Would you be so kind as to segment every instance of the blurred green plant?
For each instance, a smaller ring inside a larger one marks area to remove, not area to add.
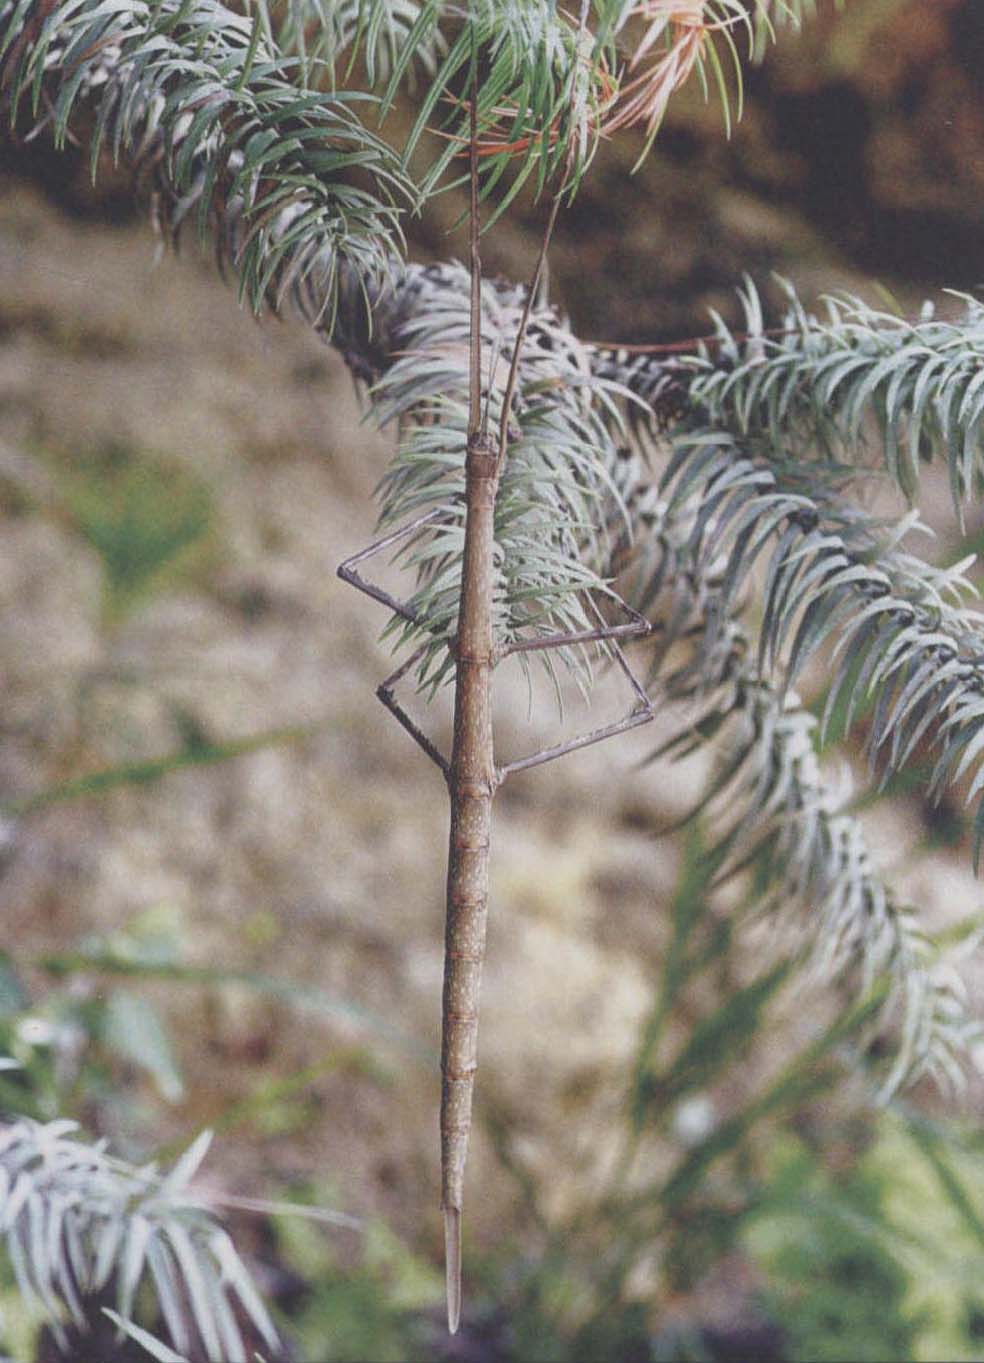
[[[74,986],[51,992],[35,1007],[25,993],[16,1003],[8,995],[0,1009],[0,1051],[18,1061],[20,1069],[0,1072],[0,1111],[7,1116],[32,1116],[41,1122],[82,1109],[88,1103],[127,1105],[127,1089],[122,1082],[128,1070],[141,1071],[150,1078],[162,1099],[174,1103],[184,1095],[183,1081],[169,1033],[153,1003],[127,990],[112,990],[100,995]],[[0,969],[12,976],[11,958],[3,958]]]
[[[101,794],[120,787],[153,783],[174,772],[193,767],[209,766],[247,755],[264,748],[296,741],[316,732],[317,726],[311,725],[270,730],[245,738],[213,743],[190,731],[186,733],[184,746],[178,751],[156,758],[114,764],[54,784],[25,797],[0,803],[0,815],[18,818],[54,805]]]
[[[823,1153],[791,1140],[781,1144],[760,1210],[744,1227],[745,1246],[766,1278],[760,1295],[763,1307],[784,1333],[788,1358],[830,1363],[849,1358],[864,1363],[916,1358],[918,1340],[927,1315],[914,1313],[909,1303],[910,1275],[885,1210],[889,1188],[885,1173],[864,1157],[840,1178],[823,1170]]]
[[[116,1110],[116,1126],[147,1128],[148,1121],[121,1121],[143,1079],[150,1080],[157,1099],[171,1106],[185,1099],[185,1084],[170,1021],[140,987],[147,982],[212,991],[233,989],[263,997],[299,1013],[331,1019],[383,1040],[418,1063],[433,1063],[433,1053],[396,1025],[326,990],[262,972],[195,966],[184,961],[189,928],[182,914],[165,903],[139,913],[109,935],[89,934],[67,951],[42,955],[31,964],[53,982],[45,991],[29,991],[11,955],[0,951],[0,1052],[17,1060],[18,1069],[0,1070],[0,1113],[52,1120],[56,1115],[81,1118],[95,1108]],[[330,1046],[327,1056],[295,1073],[264,1076],[252,1090],[226,1109],[209,1114],[208,1127],[221,1131],[246,1124],[266,1134],[306,1126],[313,1117],[309,1102],[312,1084],[341,1069],[377,1084],[390,1082],[390,1068],[363,1043]],[[157,1154],[175,1154],[169,1146]]]
[[[109,934],[89,934],[70,950],[45,954],[37,963],[54,978],[67,979],[82,977],[124,977],[133,980],[160,980],[169,984],[214,987],[238,987],[274,999],[297,1011],[333,1018],[380,1036],[418,1058],[430,1060],[433,1054],[401,1027],[326,990],[265,972],[194,965],[185,961],[186,927],[180,915],[164,904],[134,916],[127,924]]]
[[[156,592],[179,584],[207,562],[208,542],[215,529],[214,505],[206,482],[185,465],[156,458],[113,443],[102,449],[73,454],[70,466],[59,470],[58,487],[63,510],[78,533],[98,554],[104,574],[104,608],[108,623],[115,622],[141,601]]]
[[[372,1359],[376,1363],[401,1363],[408,1358],[426,1356],[425,1347],[434,1345],[427,1317],[443,1302],[443,1279],[431,1260],[421,1255],[378,1219],[364,1225],[354,1260],[348,1243],[344,1259],[335,1243],[316,1225],[293,1215],[275,1218],[276,1248],[284,1263],[306,1283],[290,1313],[290,1328],[300,1358],[327,1363],[349,1363],[356,1359]],[[308,1195],[317,1206],[337,1203],[337,1189],[308,1189]]]
[[[153,1003],[131,991],[119,988],[99,993],[78,979],[47,993],[35,1004],[21,983],[9,955],[0,956],[0,1052],[18,1061],[19,1068],[0,1072],[0,1111],[8,1117],[29,1116],[44,1122],[59,1116],[80,1114],[89,1104],[113,1102],[119,1109],[127,1105],[126,1073],[132,1069],[149,1077],[160,1097],[171,1104],[180,1100],[184,1092],[182,1076],[168,1028]]]

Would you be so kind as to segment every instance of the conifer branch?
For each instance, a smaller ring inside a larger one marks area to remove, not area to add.
[[[781,669],[788,688],[823,644],[835,642],[824,728],[837,705],[846,705],[846,730],[863,700],[875,705],[867,742],[872,766],[883,764],[883,779],[902,768],[920,742],[936,750],[930,794],[969,779],[966,804],[984,791],[984,632],[979,614],[962,604],[974,590],[964,575],[972,559],[942,570],[900,549],[898,540],[918,523],[911,514],[891,530],[839,496],[832,472],[755,458],[729,434],[699,429],[679,437],[662,485],[672,511],[695,507],[688,547],[698,573],[723,562],[725,591],[733,602],[757,563],[766,566],[757,654],[760,671]],[[984,837],[984,801],[975,816],[975,863]]]
[[[690,357],[613,354],[599,360],[602,370],[651,401],[670,390],[711,425],[754,443],[758,451],[807,462],[832,461],[866,472],[879,463],[910,500],[917,492],[922,464],[938,458],[946,460],[954,503],[959,509],[984,487],[984,305],[972,297],[958,294],[963,315],[953,320],[936,319],[931,303],[924,306],[920,319],[913,322],[849,296],[827,298],[823,316],[808,313],[789,284],[784,284],[788,307],[779,327],[765,329],[759,296],[749,280],[740,294],[745,318],[740,335],[716,317],[716,336]]]
[[[713,721],[717,743],[725,748],[724,778],[715,783],[707,809],[715,835],[715,856],[722,859],[721,878],[754,862],[758,912],[770,916],[780,932],[791,927],[805,940],[813,978],[839,984],[849,992],[851,1006],[884,992],[869,1035],[880,1035],[887,1044],[888,1064],[881,1067],[880,1095],[883,1100],[928,1073],[942,1088],[959,1089],[968,1046],[981,1030],[968,1016],[966,993],[959,978],[920,930],[916,910],[900,902],[891,886],[878,875],[860,820],[848,810],[852,788],[843,780],[838,790],[825,779],[815,749],[816,718],[801,708],[791,692],[783,697],[757,675],[749,659],[730,683],[728,700],[723,697],[700,718],[705,725]]]
[[[430,81],[434,79],[439,58],[447,46],[438,27],[439,11],[445,7],[430,0],[268,0],[258,0],[262,8],[272,12],[271,28],[276,27],[277,42],[283,51],[299,53],[306,76],[317,63],[328,67],[332,80],[345,73],[361,57],[369,89],[377,89],[380,84],[388,84],[396,68],[412,79],[418,64]]]
[[[322,329],[330,333],[337,305],[339,271],[346,265],[368,287],[385,279],[400,241],[397,201],[412,202],[415,194],[391,149],[359,121],[354,111],[359,95],[311,92],[293,83],[298,61],[279,52],[259,11],[249,20],[213,0],[122,0],[109,6],[100,0],[6,0],[0,7],[0,87],[14,127],[23,103],[60,146],[67,138],[70,124],[91,116],[87,131],[94,174],[104,144],[163,192],[162,225],[174,233],[193,209],[201,232],[211,229],[220,255],[235,265],[242,295],[257,310],[266,303],[279,308],[288,289],[307,287],[317,292]],[[350,183],[353,170],[371,175],[371,191]]]
[[[275,1328],[227,1233],[187,1187],[207,1150],[209,1136],[199,1137],[168,1175],[161,1175],[152,1165],[139,1168],[108,1156],[102,1144],[90,1145],[77,1136],[75,1123],[65,1120],[42,1123],[23,1118],[0,1128],[0,1228],[9,1262],[25,1304],[38,1310],[64,1349],[69,1323],[83,1333],[88,1327],[85,1302],[113,1291],[118,1316],[129,1323],[141,1284],[149,1281],[173,1345],[181,1355],[202,1348],[211,1363],[244,1363],[248,1356],[239,1317],[248,1320],[273,1353],[280,1350]]]
[[[966,1050],[981,1028],[969,1017],[967,996],[958,975],[919,929],[917,914],[877,872],[860,819],[850,811],[851,782],[843,776],[835,786],[824,773],[816,752],[817,721],[790,691],[782,691],[761,675],[724,562],[711,566],[693,559],[692,507],[675,507],[658,496],[647,470],[634,460],[628,462],[622,477],[624,497],[633,517],[649,523],[619,580],[630,599],[659,618],[662,627],[650,681],[689,715],[684,725],[657,756],[678,759],[712,743],[719,754],[719,768],[698,808],[711,820],[719,881],[739,870],[754,867],[758,909],[804,941],[815,977],[841,984],[857,1000],[882,994],[869,1034],[891,1039],[880,1082],[882,1099],[926,1073],[949,1088],[960,1085]]]

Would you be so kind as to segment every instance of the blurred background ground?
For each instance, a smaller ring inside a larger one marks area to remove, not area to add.
[[[43,1098],[132,1154],[183,1146],[202,1125],[219,1130],[211,1175],[228,1191],[311,1197],[367,1219],[368,1235],[245,1225],[288,1312],[302,1324],[301,1358],[333,1358],[437,1356],[441,1293],[435,1105],[446,820],[444,786],[372,697],[389,664],[378,611],[336,580],[335,565],[373,537],[373,490],[391,443],[365,423],[342,362],[298,324],[253,321],[190,241],[180,258],[160,254],[123,173],[108,166],[93,190],[81,155],[7,143],[0,150],[0,790],[9,807],[0,854],[0,897],[9,958],[0,993],[20,1046],[33,1054]],[[750,79],[745,119],[726,143],[717,106],[684,101],[672,112],[650,164],[628,180],[634,149],[605,149],[553,251],[551,288],[583,335],[626,340],[673,339],[706,331],[709,305],[734,316],[733,288],[745,270],[767,289],[771,269],[789,276],[808,297],[844,285],[871,293],[872,276],[903,302],[984,281],[984,105],[979,90],[984,18],[973,1],[855,0],[839,18],[828,5],[802,40],[787,38]],[[473,1320],[449,1358],[575,1357],[564,1337],[524,1344],[494,1305],[522,1287],[529,1320],[577,1318],[577,1275],[548,1277],[543,1246],[602,1197],[626,1136],[625,1091],[673,934],[669,906],[694,868],[680,840],[653,836],[689,807],[703,771],[637,765],[659,738],[645,733],[578,754],[507,786],[497,804],[489,952],[483,995],[481,1105],[469,1171],[468,1245],[477,1265]],[[580,1339],[581,1357],[805,1357],[769,1264],[792,1260],[779,1220],[740,1245],[715,1232],[693,1265],[674,1264],[665,1223],[602,1315],[613,1332]],[[697,1076],[646,1154],[644,1178],[657,1181],[826,1024],[833,1003],[818,993],[775,1004],[775,1034],[750,1026],[740,1062]],[[857,1323],[840,1314],[828,1357],[930,1357],[941,1339],[975,1357],[970,1296],[935,1297],[871,1256],[853,1271],[862,1288]],[[981,907],[963,836],[911,796],[871,813],[872,841],[932,926]],[[882,1174],[858,1163],[883,1138],[843,1095],[784,1107],[787,1128],[758,1152],[768,1176],[808,1151],[805,1179],[869,1179],[848,1201],[884,1206]],[[722,991],[748,981],[761,938],[717,945],[668,1024],[672,1050]],[[533,256],[537,207],[489,238],[490,267],[521,278]],[[462,254],[451,198],[413,234],[418,259]],[[802,1323],[815,1281],[831,1274],[818,1217],[793,1294]],[[891,1356],[862,1333],[876,1302],[890,1302],[899,1333]],[[535,744],[545,704],[529,726],[503,719],[515,747]],[[946,1219],[931,1177],[919,1205]],[[499,697],[504,712],[525,712],[519,687]],[[124,765],[126,782],[86,780]],[[700,1222],[692,1202],[671,1214]]]

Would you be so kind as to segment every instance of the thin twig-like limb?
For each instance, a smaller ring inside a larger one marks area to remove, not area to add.
[[[424,623],[413,609],[373,583],[368,582],[355,571],[354,565],[362,562],[411,534],[438,516],[441,512],[434,510],[368,546],[339,565],[337,573],[342,580],[387,607],[402,618],[418,625]],[[378,686],[376,696],[428,756],[438,765],[447,780],[449,773],[449,763],[395,699],[393,688],[416,664],[430,645],[429,639]]]
[[[654,717],[654,711],[650,699],[630,668],[623,652],[616,640],[618,635],[611,635],[611,651],[616,663],[628,681],[639,702],[640,706],[648,710],[650,718]],[[636,623],[641,622],[646,628],[637,630],[640,635],[652,633],[652,624],[623,602],[623,608],[636,618]],[[588,606],[603,629],[608,627],[604,626],[603,618],[594,599],[588,595]]]
[[[542,651],[585,643],[600,642],[622,638],[639,637],[652,633],[652,623],[625,602],[620,602],[621,607],[633,618],[629,623],[612,626],[605,625],[596,629],[565,633],[558,633],[530,640],[518,640],[503,646],[497,654],[497,661],[520,652]]]
[[[421,748],[438,766],[447,780],[451,771],[449,763],[427,736],[421,730],[413,719],[399,704],[393,694],[393,688],[418,662],[430,646],[430,640],[423,643],[407,660],[379,685],[376,691],[377,697]]]
[[[469,343],[469,433],[478,431],[481,400],[481,288],[482,270],[480,252],[480,214],[477,154],[478,52],[473,28],[473,46],[471,60],[471,101],[469,113],[470,137],[470,197],[469,218],[470,312]]]
[[[622,601],[621,606],[634,618],[628,625],[608,626],[602,623],[597,630],[549,636],[543,640],[533,641],[533,645],[542,648],[562,647],[581,642],[606,641],[610,643],[610,652],[635,694],[637,703],[630,714],[621,720],[496,768],[500,784],[511,774],[537,766],[649,722],[655,718],[655,709],[650,699],[630,668],[617,639],[628,635],[643,636],[653,631],[650,622]],[[589,607],[598,620],[603,619],[595,601],[589,596]]]
[[[402,618],[416,624],[422,623],[418,615],[405,603],[398,600],[383,589],[367,581],[354,571],[354,565],[362,562],[409,535],[437,517],[442,512],[438,509],[431,511],[379,540],[342,562],[337,569],[337,575],[345,582],[387,607]]]
[[[562,743],[509,763],[497,769],[497,774],[500,785],[510,774],[544,764],[569,753],[594,744],[652,721],[655,717],[655,709],[647,697],[644,708],[638,706],[627,716],[621,720]]]
[[[518,373],[523,345],[534,300],[560,206],[562,189],[558,189],[553,197],[548,218],[535,268],[527,289],[519,326],[512,353],[510,367],[504,393],[498,443],[498,459],[500,463],[504,460],[508,443],[509,425],[509,416],[518,380]]]
[[[518,381],[518,374],[523,346],[533,305],[538,296],[540,280],[546,265],[548,252],[566,184],[573,162],[575,144],[572,128],[562,178],[553,196],[534,270],[528,286],[514,346],[502,404],[498,446],[498,460],[500,464],[504,461],[508,443],[510,412]],[[578,32],[578,44],[586,28],[589,8],[589,0],[582,0]],[[576,71],[572,73],[570,111],[574,108],[577,88]]]

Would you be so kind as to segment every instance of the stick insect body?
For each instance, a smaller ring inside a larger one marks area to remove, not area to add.
[[[393,688],[420,661],[428,645],[423,645],[377,688],[377,696],[441,770],[448,786],[450,807],[442,1025],[440,1139],[449,1331],[457,1331],[461,1307],[461,1215],[477,1056],[478,1012],[487,923],[492,802],[497,789],[509,776],[649,722],[654,716],[652,704],[631,672],[618,645],[618,639],[647,633],[650,623],[627,607],[629,623],[520,641],[496,647],[492,627],[494,513],[500,463],[492,440],[478,428],[469,436],[466,457],[466,516],[461,598],[454,650],[455,684],[452,754],[448,761],[397,702]],[[499,767],[494,759],[491,695],[492,672],[499,661],[512,653],[562,647],[605,641],[633,689],[636,704],[625,718]],[[429,513],[345,561],[338,569],[340,577],[407,619],[416,620],[408,607],[357,574],[356,564],[420,529],[438,513]]]
[[[442,1025],[440,1130],[442,1207],[444,1219],[448,1328],[456,1333],[461,1313],[461,1214],[477,1059],[478,1011],[488,912],[490,840],[493,796],[506,777],[650,721],[654,707],[626,664],[617,640],[649,632],[649,622],[621,602],[630,622],[606,625],[592,598],[588,600],[598,628],[498,643],[493,631],[495,506],[502,468],[508,452],[510,414],[527,324],[560,202],[560,191],[555,195],[514,345],[497,440],[488,431],[487,411],[481,412],[481,263],[479,251],[479,211],[476,65],[473,61],[470,118],[471,203],[470,208],[471,299],[469,353],[469,413],[465,462],[465,530],[457,632],[451,645],[455,671],[452,753],[446,760],[395,699],[394,687],[427,653],[427,641],[378,687],[377,696],[441,770],[448,786],[450,809]],[[495,765],[491,700],[492,674],[498,662],[513,653],[603,642],[632,687],[636,702],[629,716],[579,737],[499,767]],[[432,511],[345,561],[337,570],[343,579],[411,622],[424,626],[412,609],[356,573],[356,565],[424,527],[441,513]]]

